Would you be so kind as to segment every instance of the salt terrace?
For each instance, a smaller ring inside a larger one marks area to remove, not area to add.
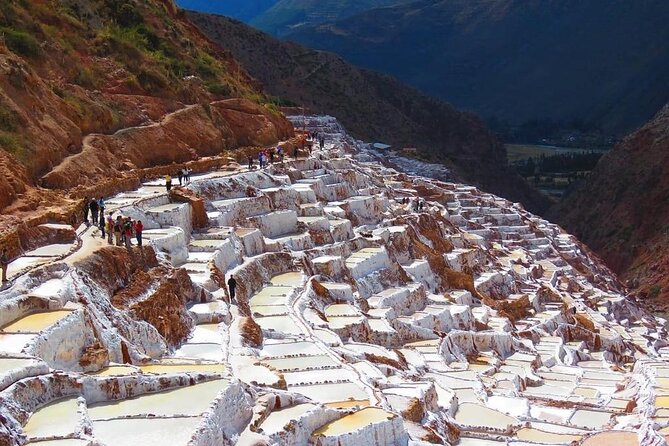
[[[326,146],[308,158],[276,164],[262,171],[239,169],[196,175],[186,188],[195,200],[175,201],[156,181],[107,201],[112,210],[144,221],[149,249],[108,248],[95,228],[80,227],[72,244],[55,243],[27,253],[10,264],[11,285],[0,292],[0,443],[12,445],[73,446],[277,444],[358,445],[458,444],[463,446],[540,445],[663,445],[669,435],[669,353],[665,321],[650,315],[626,297],[617,279],[577,241],[555,225],[529,213],[519,205],[465,185],[400,172],[379,160],[379,155],[348,136],[333,117],[296,118],[297,123],[326,136]],[[228,304],[223,286],[231,274],[239,282],[237,302]],[[411,170],[429,176],[431,166],[405,159]],[[206,222],[196,218],[203,204]]]

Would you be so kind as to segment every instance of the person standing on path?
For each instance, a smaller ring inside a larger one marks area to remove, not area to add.
[[[83,216],[84,224],[85,222],[88,226],[88,217],[90,209],[90,202],[88,198],[89,197],[85,197],[83,203]]]
[[[112,240],[114,229],[113,213],[109,212],[106,222],[107,237],[107,241],[110,246],[113,242]]]
[[[172,179],[170,175],[165,175],[165,182],[166,190],[168,193],[171,189],[172,185]]]
[[[132,239],[133,225],[132,221],[129,217],[125,222],[124,225],[125,245],[128,250],[130,250],[132,246],[131,239]]]
[[[177,173],[178,177],[179,185],[181,186],[183,185],[184,171],[183,169],[179,169]]]
[[[99,211],[98,201],[94,198],[92,198],[89,204],[92,221],[93,225],[97,226],[98,223]]]
[[[253,157],[251,155],[247,155],[248,167],[249,171],[253,169]]]
[[[123,228],[123,224],[121,216],[117,216],[116,220],[114,223],[113,229],[115,240],[115,245],[117,246],[121,246],[122,244],[121,240],[122,238]]]
[[[142,248],[142,234],[144,227],[140,219],[135,224],[134,226],[135,234],[138,246]]]
[[[230,299],[230,303],[232,303],[235,299],[235,298],[237,283],[233,275],[232,277],[232,274],[227,282],[229,293]]]
[[[102,234],[102,238],[104,239],[106,235],[105,232],[105,228],[106,224],[105,219],[105,209],[106,205],[104,200],[101,196],[98,200],[98,210],[99,208],[98,224],[101,230]]]
[[[0,254],[0,265],[2,281],[2,285],[8,282],[7,275],[7,270],[9,262],[9,258],[8,253],[6,248],[3,248],[1,253]]]

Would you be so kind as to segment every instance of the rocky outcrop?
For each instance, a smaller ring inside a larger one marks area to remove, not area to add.
[[[620,274],[639,296],[660,308],[669,308],[669,238],[664,224],[669,218],[669,205],[667,201],[669,192],[669,106],[665,106],[653,120],[626,138],[602,159],[584,185],[553,210],[552,215],[602,257],[611,268]]]

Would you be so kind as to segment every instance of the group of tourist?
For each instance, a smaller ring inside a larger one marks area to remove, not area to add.
[[[425,207],[425,200],[421,198],[419,198],[413,202],[413,207],[415,212],[422,211]],[[411,200],[407,197],[403,197],[401,201],[401,204],[406,205],[410,204]]]
[[[130,217],[126,217],[119,215],[114,218],[112,212],[110,212],[105,223],[107,232],[107,240],[108,244],[114,244],[117,246],[124,246],[129,249],[131,248],[133,234],[136,239],[138,247],[142,247],[142,236],[144,228],[142,221],[140,220],[133,221]]]
[[[143,224],[141,220],[133,221],[130,217],[126,217],[119,215],[114,218],[113,212],[109,212],[105,219],[105,203],[103,197],[90,199],[86,196],[83,206],[84,220],[85,224],[90,225],[89,214],[93,225],[98,226],[101,232],[101,237],[107,239],[108,244],[114,244],[117,246],[126,246],[129,250],[132,245],[131,241],[133,236],[136,238],[138,246],[142,247],[142,235],[144,228]]]
[[[91,218],[93,225],[100,225],[104,232],[104,220],[105,202],[103,198],[101,197],[97,199],[95,198],[90,199],[86,196],[83,203],[84,221],[88,226],[90,224],[89,219],[89,213]]]
[[[191,176],[192,170],[188,168],[183,168],[185,169],[181,169],[177,172],[177,176],[179,181],[179,185],[181,186],[185,184],[189,184],[191,180]]]
[[[259,151],[257,156],[259,168],[262,169],[273,163],[277,160],[282,164],[286,155],[285,151],[283,146],[277,146],[276,148],[272,147],[273,148],[266,149]],[[247,157],[248,167],[251,171],[254,167],[254,158],[250,153]],[[298,154],[296,148],[294,154],[296,160]]]

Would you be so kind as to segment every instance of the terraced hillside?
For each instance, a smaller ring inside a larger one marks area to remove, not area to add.
[[[141,219],[145,224],[146,247],[109,247],[95,227],[50,227],[62,233],[58,244],[48,243],[10,263],[10,284],[0,292],[0,440],[1,444],[110,445],[320,444],[501,446],[506,444],[659,445],[666,441],[669,364],[665,320],[655,318],[627,299],[617,279],[574,238],[516,204],[468,186],[405,173],[379,161],[378,154],[347,135],[333,117],[295,117],[298,122],[326,137],[325,148],[260,170],[238,167],[195,175],[190,184],[167,193],[160,181],[145,183],[135,191],[107,198],[112,212]],[[390,161],[427,175],[434,166],[397,158]],[[231,277],[237,278],[236,299],[231,302],[224,283]]]

